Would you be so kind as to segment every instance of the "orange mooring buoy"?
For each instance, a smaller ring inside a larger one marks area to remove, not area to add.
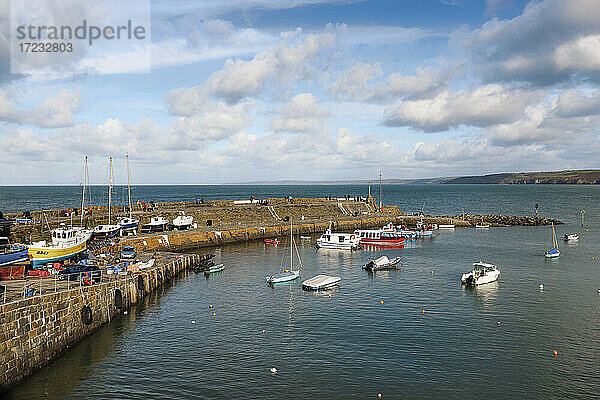
[[[380,400],[382,397],[382,393],[378,393],[378,395],[377,395]]]
[[[423,314],[425,314],[425,310],[423,308],[422,313]]]
[[[556,357],[558,356],[558,351],[556,350],[553,351],[553,356]]]
[[[384,301],[382,300],[381,299],[380,304],[384,304]]]

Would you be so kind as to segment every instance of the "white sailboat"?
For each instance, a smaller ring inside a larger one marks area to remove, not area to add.
[[[300,270],[293,270],[293,249],[295,248],[295,244],[293,238],[293,229],[292,220],[290,217],[290,268],[286,269],[282,272],[274,275],[268,276],[265,278],[267,283],[271,285],[273,284],[291,281],[297,279],[300,273]],[[301,260],[298,252],[296,247],[299,263],[301,269]]]
[[[129,217],[124,217],[120,219],[119,224],[121,228],[121,234],[127,234],[131,233],[136,236],[137,230],[139,224],[139,220],[134,218],[132,214],[133,212],[131,197],[131,184],[128,155],[127,153],[126,158],[127,162],[128,196]]]
[[[103,238],[112,237],[118,234],[121,228],[120,225],[115,225],[111,224],[112,193],[113,183],[112,161],[112,157],[109,157],[109,180],[108,203],[108,223],[103,225],[99,225],[94,227],[93,234],[94,238]]]
[[[552,249],[545,252],[545,257],[548,258],[556,258],[560,256],[560,252],[558,248],[558,242],[556,238],[555,229],[553,223],[552,224],[552,231],[553,247]]]

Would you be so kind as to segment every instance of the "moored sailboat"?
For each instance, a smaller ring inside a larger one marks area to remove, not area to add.
[[[552,249],[545,252],[545,257],[548,258],[556,258],[560,256],[560,252],[558,248],[558,242],[556,238],[555,227],[554,229],[554,225],[552,222],[552,231],[553,247]]]
[[[109,237],[114,237],[120,232],[121,226],[117,225],[111,224],[112,193],[113,182],[112,163],[112,157],[109,157],[109,179],[108,202],[108,223],[103,225],[99,225],[94,228],[92,237],[95,239],[101,239]]]
[[[291,281],[297,279],[300,273],[300,270],[294,270],[293,261],[293,252],[295,245],[293,238],[293,229],[292,220],[290,217],[290,265],[289,269],[285,269],[283,272],[269,276],[265,278],[267,283],[271,285],[273,284]],[[301,269],[301,259],[298,253],[298,258],[300,267]]]
[[[131,184],[128,154],[126,154],[127,165],[128,185],[128,201],[129,217],[124,217],[120,219],[119,224],[121,231],[121,235],[131,233],[135,236],[140,220],[133,218],[133,211],[131,197]]]

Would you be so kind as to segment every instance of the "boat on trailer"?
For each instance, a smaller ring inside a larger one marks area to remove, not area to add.
[[[337,286],[341,280],[341,278],[337,276],[330,276],[321,274],[313,277],[302,282],[301,286],[305,290],[315,291],[327,289]]]
[[[363,269],[373,272],[374,271],[394,269],[397,269],[401,262],[401,257],[397,257],[390,259],[385,255],[373,260],[369,261],[366,265],[363,266]]]
[[[555,228],[552,222],[552,233],[553,247],[552,249],[545,252],[545,257],[548,258],[557,258],[560,256],[560,252],[558,248],[558,242],[556,238]]]
[[[471,272],[463,274],[461,278],[462,283],[466,285],[471,285],[476,286],[491,283],[495,281],[499,278],[500,272],[495,265],[482,262],[477,263],[473,263],[473,269]]]
[[[141,231],[144,232],[160,232],[165,230],[169,222],[168,219],[158,216],[160,217],[152,217],[149,223],[142,225]]]
[[[173,219],[173,224],[176,229],[181,230],[186,230],[190,228],[193,222],[193,216],[187,215],[186,215],[184,211],[180,211],[178,216],[177,217]]]

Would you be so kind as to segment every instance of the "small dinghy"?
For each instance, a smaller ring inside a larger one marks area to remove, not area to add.
[[[396,257],[390,260],[387,256],[382,256],[374,260],[369,261],[366,265],[363,266],[363,269],[370,271],[386,270],[393,269],[397,269],[399,264],[401,263],[401,257]]]
[[[331,288],[338,285],[342,278],[335,276],[322,275],[318,275],[302,282],[302,289],[316,291]]]
[[[576,233],[572,233],[574,234],[565,234],[564,237],[564,241],[578,241],[579,239],[579,235]]]
[[[264,239],[265,244],[277,245],[281,243],[280,242],[279,239],[275,238],[276,239]]]
[[[461,280],[463,284],[476,286],[493,282],[497,280],[500,274],[500,272],[495,265],[481,262],[473,264],[474,268],[470,273],[463,274]]]
[[[221,264],[214,265],[209,267],[205,270],[205,274],[220,272],[224,270],[225,266],[222,262]]]

